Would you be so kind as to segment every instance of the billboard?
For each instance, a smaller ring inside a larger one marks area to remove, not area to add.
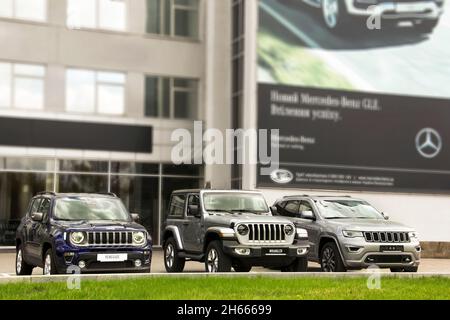
[[[438,0],[420,1],[386,0],[259,0],[258,60],[258,125],[260,129],[281,129],[277,140],[280,147],[280,169],[267,176],[259,175],[257,181],[259,187],[279,187],[412,192],[450,192],[450,41],[450,3]]]

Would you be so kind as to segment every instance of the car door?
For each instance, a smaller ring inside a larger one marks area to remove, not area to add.
[[[38,212],[42,198],[39,197],[34,199],[31,205],[28,215],[27,215],[24,228],[25,228],[25,243],[24,251],[28,258],[32,259],[34,261],[38,259],[36,254],[37,250],[35,241],[34,237],[34,233],[36,225],[36,222],[31,218],[34,213]]]
[[[192,252],[199,253],[203,251],[203,221],[201,217],[195,216],[189,210],[189,206],[196,206],[200,211],[200,205],[199,194],[189,194],[188,197],[186,212],[186,222],[185,227],[183,231],[183,235],[185,246],[186,251]]]
[[[43,243],[47,239],[48,229],[47,231],[49,218],[51,203],[51,198],[44,197],[41,201],[39,207],[38,212],[42,213],[43,217],[42,222],[34,222],[33,227],[32,235],[35,251],[35,255],[37,259],[41,259],[42,255]]]
[[[308,235],[310,246],[310,255],[317,259],[318,256],[318,249],[320,241],[321,228],[319,223],[317,221],[317,215],[313,207],[312,203],[308,200],[301,200],[299,206],[299,210],[298,214],[294,220],[295,224],[307,230],[308,231]],[[305,219],[306,213],[312,213],[315,219]]]
[[[179,232],[179,236],[181,237],[180,241],[184,248],[183,230],[186,226],[185,212],[186,202],[186,195],[181,193],[172,194],[169,206],[169,210],[167,220],[170,225],[176,226]]]

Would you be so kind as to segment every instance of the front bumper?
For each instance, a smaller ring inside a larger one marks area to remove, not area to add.
[[[96,248],[92,247],[79,249],[80,248],[66,247],[57,247],[55,260],[58,272],[59,274],[74,273],[88,274],[91,273],[147,273],[151,271],[152,250],[151,246],[136,248]],[[102,262],[98,260],[99,254],[127,254],[126,260],[114,262]],[[84,265],[83,269],[79,267],[81,261]],[[141,261],[140,265],[136,265],[137,260]]]
[[[421,251],[420,243],[415,240],[409,243],[368,243],[362,238],[344,238],[339,242],[341,243],[340,248],[344,263],[349,268],[354,268],[356,269],[367,268],[375,265],[381,268],[402,267],[416,267],[420,265]],[[388,246],[398,246],[402,247],[402,250],[392,251],[385,251],[381,249]]]
[[[345,0],[347,8],[348,14],[355,16],[367,17],[372,16],[380,16],[384,18],[391,19],[437,19],[442,15],[443,11],[442,5],[438,5],[438,3],[434,1],[415,1],[411,0],[411,2],[383,2],[376,4],[370,4],[370,2],[363,0]]]

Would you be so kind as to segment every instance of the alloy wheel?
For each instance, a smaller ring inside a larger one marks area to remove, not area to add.
[[[323,251],[322,262],[321,260],[322,264],[323,271],[328,272],[334,272],[336,269],[336,259],[334,251],[333,252],[332,248],[328,247]]]
[[[322,8],[324,20],[328,27],[332,29],[336,27],[338,23],[339,15],[339,5],[338,0],[323,0],[322,3]]]
[[[50,254],[47,254],[44,263],[44,275],[51,275],[51,265],[52,263]]]
[[[173,245],[169,243],[166,248],[165,254],[166,264],[170,269],[173,265],[175,256],[174,248]]]
[[[208,272],[213,273],[214,273],[218,272],[219,260],[219,258],[218,253],[216,249],[213,248],[208,252],[207,261]]]
[[[17,274],[20,274],[22,270],[22,262],[23,260],[22,251],[20,248],[17,253],[16,262],[16,270]]]

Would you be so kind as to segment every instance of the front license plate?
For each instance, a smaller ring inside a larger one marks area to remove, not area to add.
[[[126,254],[98,254],[97,256],[97,260],[100,262],[123,262],[127,260],[128,259],[128,255]]]
[[[380,252],[403,252],[404,250],[404,246],[390,245],[386,245],[388,246],[380,246]]]
[[[263,251],[264,255],[268,256],[272,256],[285,255],[287,254],[287,248],[265,248]]]

